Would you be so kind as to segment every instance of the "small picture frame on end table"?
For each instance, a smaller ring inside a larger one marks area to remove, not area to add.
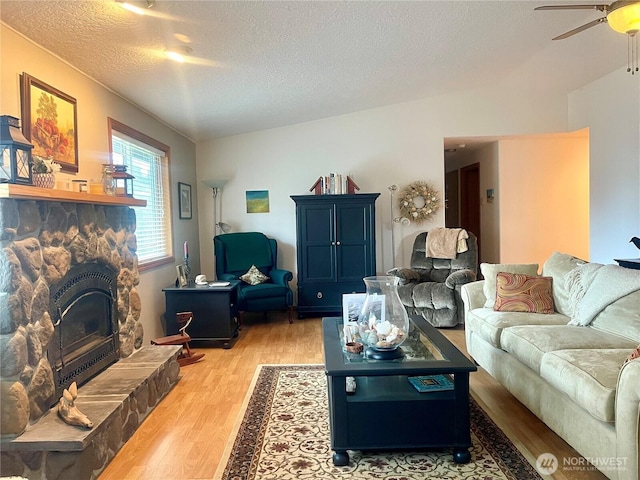
[[[179,219],[192,219],[192,204],[191,185],[179,182],[178,181],[179,199]]]
[[[183,264],[178,264],[177,266],[176,264],[177,278],[177,286],[181,288],[186,287],[188,283]]]

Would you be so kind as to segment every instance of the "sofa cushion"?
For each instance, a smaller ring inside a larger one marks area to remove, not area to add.
[[[636,291],[617,300],[609,305],[594,318],[589,327],[609,333],[615,334],[636,342],[640,344],[640,291]]]
[[[615,399],[618,376],[622,364],[629,351],[628,349],[573,349],[569,350],[561,350],[548,353],[543,356],[540,368],[540,374],[545,380],[595,417],[602,421],[611,422],[615,421]]]
[[[468,312],[466,318],[466,327],[472,330],[486,341],[495,347],[501,349],[500,338],[503,329],[508,327],[520,325],[566,325],[569,319],[564,315],[558,313],[543,315],[533,313],[511,312],[497,312],[490,308],[477,308]]]
[[[573,308],[570,325],[588,325],[609,305],[625,296],[640,290],[640,271],[622,267],[617,265],[605,265],[594,263],[589,263],[577,267],[568,274],[566,280],[570,290],[570,297]]]
[[[538,313],[543,314],[549,314],[554,313],[554,306],[552,290],[552,283],[553,279],[550,277],[532,276],[514,273],[500,272],[497,275],[496,290],[496,298],[494,308],[497,311]]]
[[[553,292],[555,308],[557,312],[570,316],[572,312],[569,302],[569,290],[565,282],[565,278],[568,273],[579,265],[587,263],[585,261],[571,255],[555,252],[545,261],[542,270],[542,276],[551,276],[553,279]]]
[[[483,287],[486,299],[484,307],[489,308],[493,308],[495,303],[496,293],[496,277],[499,272],[519,273],[533,276],[537,274],[538,264],[497,264],[481,263],[480,268],[485,281]]]
[[[566,325],[550,325],[540,326],[527,325],[523,326],[515,326],[504,329],[500,339],[502,349],[510,353],[527,366],[539,374],[541,362],[545,353],[561,350],[576,349],[632,349],[636,346],[635,342],[588,327],[577,327]]]

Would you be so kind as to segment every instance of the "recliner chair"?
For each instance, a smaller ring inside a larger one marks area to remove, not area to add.
[[[288,310],[289,323],[293,323],[293,293],[288,283],[293,279],[292,272],[277,268],[277,243],[275,239],[269,238],[259,232],[243,232],[217,235],[214,239],[215,266],[217,278],[222,281],[237,280],[243,275],[254,265],[269,279],[263,283],[251,285],[241,280],[238,291],[239,324],[242,324],[243,312],[248,311],[266,312],[276,310]]]
[[[468,251],[458,254],[454,260],[426,257],[426,239],[429,232],[423,232],[418,234],[414,242],[410,264],[410,268],[395,268],[386,273],[400,277],[400,284],[398,288],[399,296],[409,315],[415,314],[420,315],[436,327],[453,327],[460,323],[464,323],[464,310],[460,292],[462,285],[476,280],[478,256],[477,247],[477,237],[472,233],[467,231],[469,238],[467,239]]]

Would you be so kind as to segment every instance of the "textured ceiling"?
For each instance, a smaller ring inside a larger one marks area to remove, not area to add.
[[[550,38],[601,16],[600,12],[585,10],[534,12],[534,7],[554,1],[313,1],[157,1],[149,16],[139,16],[126,11],[113,0],[75,1],[0,1],[1,21],[195,141],[286,125],[406,101],[504,82],[537,94],[570,92],[626,64],[627,39],[601,24],[566,40],[552,42]],[[186,41],[193,50],[192,63],[178,64],[165,59],[162,50]]]

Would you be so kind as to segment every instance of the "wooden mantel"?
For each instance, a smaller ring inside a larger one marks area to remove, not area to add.
[[[141,200],[130,197],[123,197],[100,194],[93,194],[54,189],[41,188],[27,185],[22,185],[4,183],[0,185],[0,198],[7,198],[25,200],[56,201],[62,202],[83,203],[99,205],[124,206],[146,206],[146,200]]]

